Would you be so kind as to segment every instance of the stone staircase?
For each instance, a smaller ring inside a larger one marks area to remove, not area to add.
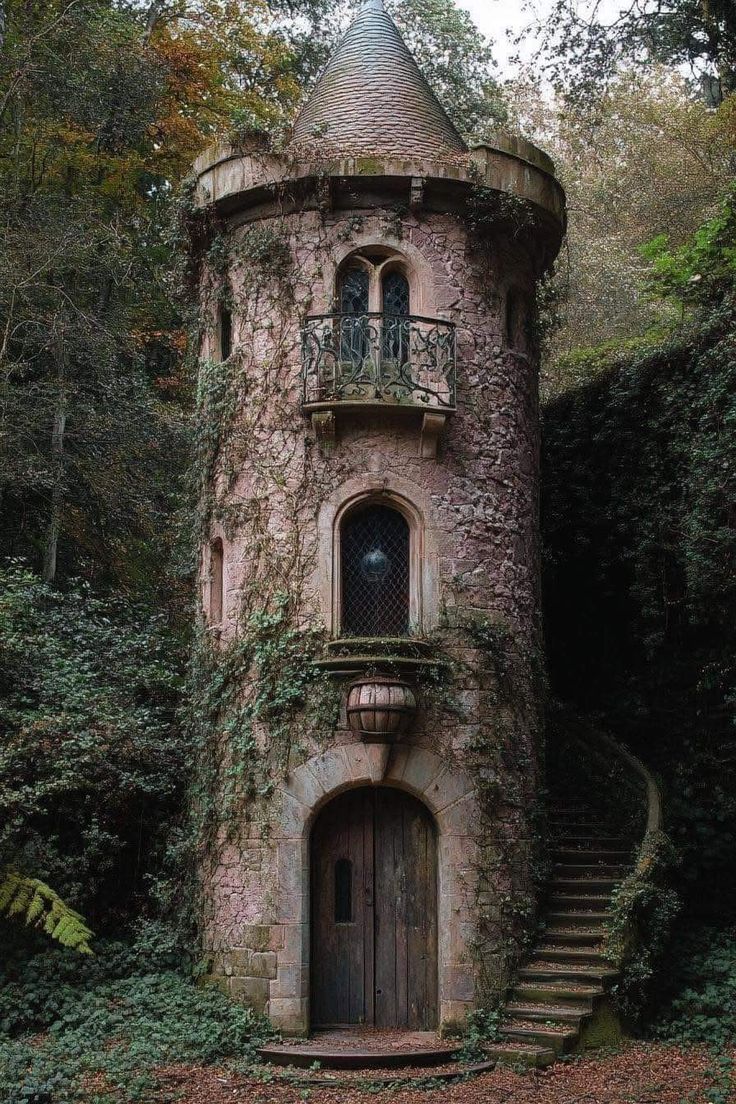
[[[635,857],[631,843],[598,827],[597,815],[587,806],[555,806],[550,819],[552,873],[543,909],[537,942],[527,960],[517,972],[504,1007],[500,1040],[489,1050],[499,1058],[537,1066],[549,1064],[559,1056],[580,1048],[598,1020],[608,1019],[606,994],[619,974],[604,955],[605,923],[611,918],[610,903],[613,892],[634,867]]]

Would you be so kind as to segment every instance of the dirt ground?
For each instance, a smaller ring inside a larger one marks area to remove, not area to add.
[[[706,1051],[686,1050],[664,1045],[631,1043],[618,1052],[564,1061],[545,1071],[517,1073],[502,1067],[471,1081],[432,1088],[385,1088],[380,1091],[351,1083],[335,1088],[302,1088],[271,1082],[258,1082],[225,1070],[177,1067],[164,1071],[165,1092],[158,1099],[178,1100],[182,1104],[222,1104],[242,1101],[248,1104],[299,1104],[307,1099],[311,1104],[368,1104],[390,1096],[392,1104],[708,1104],[713,1097],[709,1055]]]

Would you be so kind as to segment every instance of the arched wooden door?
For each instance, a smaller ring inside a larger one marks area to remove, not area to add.
[[[319,816],[312,834],[311,982],[312,1026],[317,1027],[365,1024],[383,1028],[434,1029],[437,1025],[437,851],[435,827],[426,807],[409,795],[389,788],[365,788],[349,792],[332,801]]]

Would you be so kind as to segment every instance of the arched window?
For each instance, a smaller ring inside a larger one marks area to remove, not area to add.
[[[406,277],[402,272],[395,270],[384,276],[382,284],[383,309],[384,313],[399,316],[407,316],[410,312],[410,294],[409,283]]]
[[[341,534],[342,596],[342,634],[348,636],[407,636],[410,626],[410,532],[408,523],[401,513],[387,506],[371,504],[349,514],[343,523]]]
[[[214,626],[222,625],[224,602],[224,556],[223,543],[220,538],[216,538],[211,544],[210,553],[210,623]]]
[[[385,360],[405,364],[409,358],[409,329],[408,316],[410,312],[410,292],[408,280],[401,271],[393,270],[384,276],[382,282],[383,340],[383,356]]]
[[[342,279],[340,293],[340,308],[342,314],[364,314],[369,312],[369,273],[363,266],[352,266],[345,271]]]
[[[355,316],[342,319],[340,334],[340,358],[341,362],[360,367],[368,353],[368,319],[370,286],[368,271],[362,267],[355,266],[346,270],[343,276],[340,291],[340,310],[342,315]]]

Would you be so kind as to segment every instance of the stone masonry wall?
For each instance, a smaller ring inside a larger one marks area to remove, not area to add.
[[[331,541],[325,537],[324,513],[354,493],[386,491],[409,499],[424,519],[427,568],[436,583],[437,602],[427,602],[423,635],[453,662],[445,682],[424,690],[419,720],[388,766],[385,781],[419,795],[434,813],[439,830],[441,1020],[448,1026],[478,1003],[496,1000],[502,992],[533,906],[532,866],[539,746],[532,657],[539,644],[537,369],[533,355],[509,349],[504,333],[505,292],[511,283],[533,313],[532,261],[518,244],[473,247],[461,222],[451,214],[401,214],[387,210],[340,212],[303,211],[228,230],[226,237],[233,310],[233,356],[222,368],[236,397],[235,411],[219,449],[206,523],[211,538],[222,535],[225,561],[225,617],[218,647],[226,652],[251,618],[287,592],[294,628],[319,630],[329,624]],[[335,731],[302,731],[273,770],[273,790],[251,799],[241,819],[225,818],[202,856],[203,932],[213,978],[234,996],[270,1013],[282,1029],[299,1033],[309,1026],[308,833],[317,810],[345,786],[376,783],[385,767],[348,729],[343,710]],[[334,450],[323,451],[300,407],[301,319],[332,310],[337,265],[351,250],[369,243],[390,246],[419,271],[423,313],[456,322],[458,338],[458,410],[444,430],[436,460],[419,458],[420,422],[370,413],[339,418]],[[271,736],[266,722],[257,726],[258,755],[268,759]],[[243,700],[259,691],[255,682],[245,682]],[[203,596],[207,593],[207,560],[203,553]],[[499,663],[497,638],[510,653]]]

